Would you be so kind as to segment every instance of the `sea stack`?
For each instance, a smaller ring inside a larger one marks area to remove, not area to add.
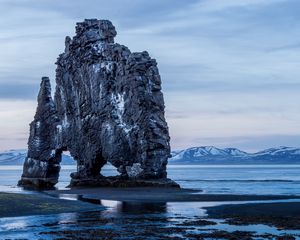
[[[71,187],[84,186],[167,186],[178,187],[178,184],[167,178],[166,166],[170,155],[170,139],[167,124],[164,115],[164,101],[161,89],[161,80],[155,59],[151,58],[147,52],[132,53],[127,47],[113,42],[117,33],[112,23],[107,20],[89,19],[76,24],[76,34],[72,39],[66,36],[65,45],[65,51],[58,57],[56,73],[56,87],[53,101],[51,97],[50,82],[48,78],[43,78],[38,99],[38,106],[34,120],[30,126],[30,134],[28,144],[28,155],[25,161],[22,179],[18,182],[21,186],[37,188],[51,188],[57,183],[59,174],[61,155],[63,151],[69,151],[71,155],[77,162],[77,172],[71,174]],[[116,177],[103,177],[100,170],[107,162],[116,167],[120,175]]]

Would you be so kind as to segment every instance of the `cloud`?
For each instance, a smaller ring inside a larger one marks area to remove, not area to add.
[[[27,146],[27,142],[29,131],[29,124],[33,119],[36,108],[36,100],[33,101],[29,100],[16,100],[0,99],[0,144],[0,150],[21,148],[25,148]]]
[[[269,148],[283,146],[295,147],[299,147],[299,145],[294,143],[300,142],[300,134],[298,135],[267,135],[247,136],[225,137],[218,137],[198,138],[194,139],[194,144],[197,143],[202,145],[194,145],[192,146],[213,145],[222,148],[229,147],[233,146],[245,151],[255,152],[263,150]]]
[[[1,83],[0,81],[0,100],[3,99],[27,99],[31,100],[36,98],[38,92],[39,86],[40,85],[34,84],[27,83],[29,84],[23,83],[11,83],[7,82]]]
[[[224,93],[230,94],[241,93],[254,93],[258,94],[262,92],[262,93],[285,94],[285,93],[296,94],[300,91],[300,82],[272,82],[270,76],[270,81],[261,83],[253,81],[250,81],[253,79],[249,77],[249,81],[245,78],[243,82],[213,81],[202,81],[194,79],[188,85],[186,81],[182,81],[183,76],[174,76],[170,82],[165,82],[164,86],[168,91],[183,92],[191,94],[201,94]]]
[[[291,51],[296,50],[300,48],[300,43],[293,43],[295,44],[291,44],[280,46],[275,47],[267,49],[266,52],[271,52],[286,51],[286,50]]]
[[[133,51],[147,50],[157,60],[163,82],[163,88],[173,147],[194,145],[193,141],[198,138],[226,138],[234,143],[234,137],[249,136],[254,133],[261,136],[275,136],[289,135],[293,132],[298,135],[299,124],[300,94],[299,72],[300,50],[299,46],[300,32],[299,1],[295,0],[164,0],[119,0],[105,1],[88,0],[84,1],[36,0],[0,0],[1,13],[0,20],[0,115],[0,138],[10,136],[5,128],[9,117],[13,119],[18,116],[18,120],[8,124],[13,138],[21,132],[25,132],[35,110],[36,98],[41,76],[50,76],[54,89],[55,67],[54,61],[64,48],[64,39],[66,35],[73,36],[75,22],[88,18],[100,18],[109,19],[116,25],[118,33],[116,41],[127,46]],[[24,116],[16,115],[21,107],[20,100],[32,100],[31,112],[28,105]],[[2,112],[6,107],[4,102],[10,106],[9,114]],[[13,140],[4,146],[13,148]],[[271,137],[264,141],[272,143]],[[15,143],[21,145],[21,139]]]
[[[227,1],[219,0],[202,0],[204,1],[200,1],[193,7],[197,7],[199,8],[203,11],[207,11],[211,12],[218,11],[223,11],[232,8],[239,8],[260,7],[264,7],[270,5],[284,2],[286,0],[225,0]]]

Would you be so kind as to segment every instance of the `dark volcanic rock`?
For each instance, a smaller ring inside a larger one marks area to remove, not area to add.
[[[43,77],[40,87],[40,91],[38,97],[38,105],[34,119],[30,125],[30,134],[28,142],[28,153],[24,165],[22,178],[19,182],[20,185],[27,186],[33,185],[40,188],[46,188],[51,187],[57,183],[60,169],[61,154],[56,151],[56,127],[59,121],[53,100],[52,101],[50,82],[49,78]]]
[[[39,100],[39,105],[36,117],[31,127],[36,129],[35,125],[39,118],[42,118],[41,123],[47,123],[42,132],[31,130],[28,157],[25,163],[21,186],[27,178],[39,178],[38,171],[43,177],[46,171],[41,167],[35,168],[30,162],[32,158],[47,165],[47,171],[53,160],[58,169],[53,176],[57,180],[60,156],[62,151],[68,150],[77,162],[78,167],[76,173],[71,174],[72,179],[71,185],[80,185],[84,183],[99,182],[103,183],[100,173],[102,166],[109,162],[119,170],[121,179],[134,180],[151,179],[162,179],[166,182],[166,166],[170,152],[168,127],[164,117],[164,102],[161,90],[161,81],[156,61],[150,57],[147,52],[133,53],[125,46],[115,43],[116,30],[110,21],[91,19],[77,24],[76,29],[76,35],[72,38],[66,36],[65,47],[65,52],[60,55],[57,61],[55,99],[50,101],[51,109]],[[39,138],[41,143],[39,147],[32,139]],[[56,182],[51,180],[50,185]],[[51,116],[50,120],[45,116]]]

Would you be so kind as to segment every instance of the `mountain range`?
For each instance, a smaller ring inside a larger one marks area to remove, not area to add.
[[[202,146],[200,147],[195,147],[189,148],[182,150],[176,151],[172,151],[172,156],[169,160],[170,164],[240,164],[300,164],[300,148],[286,147],[282,146],[282,147],[268,149],[254,153],[250,153],[240,150],[236,148],[223,148],[223,149],[212,146]],[[27,152],[26,150],[8,150],[10,151],[0,152],[0,165],[23,165],[24,160],[26,156]],[[72,165],[76,163],[70,155],[63,154],[62,159],[62,165]]]
[[[204,146],[200,147],[194,147],[183,150],[177,151],[172,151],[172,156],[169,160],[170,163],[175,164],[300,164],[300,148],[286,147],[282,146],[282,147],[268,149],[254,153],[250,153],[240,150],[236,148],[225,148],[223,149],[212,146]]]
[[[0,152],[0,165],[23,165],[25,158],[27,154],[27,150],[10,150],[8,151]],[[62,156],[62,160],[61,164],[64,165],[72,165],[76,163],[73,159],[73,158],[67,155],[63,154]]]

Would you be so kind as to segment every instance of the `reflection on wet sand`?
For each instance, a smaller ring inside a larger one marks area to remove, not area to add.
[[[262,225],[236,226],[225,224],[222,221],[213,219],[206,219],[201,208],[203,205],[195,203],[158,203],[136,202],[123,202],[81,198],[83,196],[72,196],[73,198],[103,206],[105,209],[98,211],[59,214],[55,215],[51,215],[24,217],[0,219],[0,240],[3,237],[10,239],[15,239],[19,238],[26,239],[114,239],[177,239],[181,238],[190,239],[198,239],[202,237],[212,238],[221,237],[227,239],[231,237],[236,237],[236,239],[241,239],[246,236],[251,237],[253,234],[260,235],[262,239],[271,239],[269,238],[276,235],[293,234],[300,234],[300,231],[280,231],[275,228]],[[248,233],[256,229],[259,231],[255,233]],[[69,198],[70,196],[60,196]],[[261,236],[265,233],[265,238]]]
[[[133,214],[163,214],[168,212],[167,203],[164,202],[160,203],[153,203],[135,202],[120,202],[117,206],[117,208],[118,212],[122,213]]]
[[[166,213],[167,211],[167,203],[165,202],[158,203],[138,202],[134,201],[126,202],[117,201],[105,200],[95,199],[83,197],[82,195],[77,195],[76,199],[81,201],[101,205],[105,207],[108,207],[110,212],[124,213],[131,214],[142,214],[153,213],[151,214],[160,213]]]
[[[178,202],[172,203],[158,202],[139,202],[129,201],[125,202],[86,198],[82,196],[73,194],[63,194],[56,197],[71,200],[78,200],[95,204],[96,207],[103,206],[100,210],[87,212],[67,213],[61,214],[0,219],[0,239],[16,239],[20,238],[25,239],[130,239],[194,239],[209,238],[218,239],[222,238],[227,239],[242,239],[245,237],[261,236],[259,239],[271,239],[276,236],[280,235],[293,234],[293,236],[299,235],[300,231],[279,230],[274,227],[263,225],[245,225],[241,226],[226,224],[223,220],[211,219],[207,219],[203,207],[219,204],[214,202]]]

